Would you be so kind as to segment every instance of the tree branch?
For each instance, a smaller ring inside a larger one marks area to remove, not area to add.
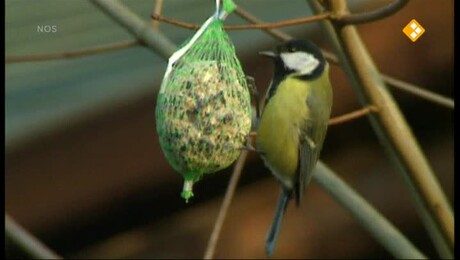
[[[18,247],[30,257],[34,259],[62,259],[62,257],[57,254],[50,249],[13,220],[8,214],[5,214],[5,237],[6,241]]]
[[[153,12],[153,14],[157,15],[161,15],[163,4],[163,0],[155,0],[155,4]],[[157,20],[152,20],[152,21],[151,25],[154,29],[159,30],[160,22]]]
[[[327,27],[333,45],[337,50],[342,66],[349,77],[353,87],[363,106],[374,104],[380,112],[376,114],[370,114],[369,119],[374,130],[393,161],[397,165],[411,192],[418,208],[424,224],[442,257],[449,257],[453,248],[454,234],[454,225],[453,214],[445,196],[430,166],[397,105],[383,83],[379,72],[354,26],[349,25],[345,26],[335,25],[334,28]],[[331,1],[331,11],[339,14],[348,12],[345,1],[341,0]]]
[[[346,114],[332,118],[329,121],[329,125],[336,125],[344,123],[367,115],[372,112],[378,112],[378,109],[374,106],[369,106],[364,108],[363,108]]]
[[[313,22],[329,18],[329,13],[318,14],[318,15],[300,18],[292,19],[284,21],[269,23],[259,23],[244,25],[228,25],[224,26],[224,30],[238,30],[261,29],[270,29],[284,27],[292,26],[302,24]],[[193,24],[185,22],[155,14],[151,14],[152,19],[164,22],[189,29],[193,29],[195,30],[199,29],[201,25]]]
[[[77,58],[82,57],[113,51],[134,47],[140,45],[139,41],[135,40],[126,41],[110,44],[88,48],[71,51],[66,52],[32,55],[12,56],[8,56],[5,58],[5,62],[8,63],[29,62],[34,61],[45,61],[61,59]]]
[[[454,100],[452,99],[424,89],[420,87],[404,81],[382,74],[381,75],[382,79],[391,86],[408,93],[436,104],[454,110]]]
[[[152,28],[149,23],[147,23],[141,19],[134,13],[117,0],[91,0],[91,2],[97,6],[117,23],[123,27],[135,37],[162,57],[168,59],[177,47],[172,41],[161,33]]]
[[[248,151],[242,151],[239,158],[234,167],[234,169],[226,191],[225,196],[220,208],[219,213],[214,225],[213,230],[209,239],[207,247],[205,252],[204,259],[212,259],[214,256],[215,250],[221,231],[224,222],[230,205],[234,196],[235,190],[243,169],[248,153]]]
[[[361,226],[365,228],[378,242],[396,258],[403,259],[428,259],[383,216],[371,205],[324,164],[321,161],[317,163],[312,179],[327,192],[353,216]]]
[[[405,6],[410,0],[394,0],[393,2],[379,9],[372,11],[354,14],[345,14],[342,12],[335,15],[331,17],[337,25],[358,24],[368,23],[385,18],[397,12]]]

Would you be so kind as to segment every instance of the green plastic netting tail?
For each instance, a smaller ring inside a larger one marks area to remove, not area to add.
[[[224,0],[224,11],[220,12],[209,18],[202,28],[201,35],[196,35],[184,43],[179,50],[172,57],[177,54],[181,55],[178,59],[171,61],[162,83],[156,106],[156,125],[161,147],[166,158],[173,168],[184,176],[184,186],[181,195],[186,201],[193,196],[192,187],[204,174],[213,173],[227,167],[235,161],[239,155],[251,128],[251,110],[250,93],[248,89],[246,78],[235,52],[234,46],[223,28],[223,17],[234,9],[233,2]]]

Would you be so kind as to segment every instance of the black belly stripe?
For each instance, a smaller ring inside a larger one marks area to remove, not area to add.
[[[280,64],[279,65],[280,61],[276,61],[275,68],[275,72],[274,77],[268,91],[268,95],[266,97],[265,101],[265,105],[266,105],[271,97],[274,96],[281,82],[289,75],[293,73],[295,73],[296,72],[292,70],[288,70],[283,66],[285,65]],[[318,66],[310,74],[300,75],[295,77],[296,79],[303,80],[312,81],[320,77],[323,72],[324,72],[326,63],[325,62],[324,58],[323,58]]]
[[[267,104],[269,100],[276,92],[281,82],[285,77],[284,75],[282,76],[277,76],[275,75],[270,86],[268,90],[268,93],[265,100],[265,105]]]

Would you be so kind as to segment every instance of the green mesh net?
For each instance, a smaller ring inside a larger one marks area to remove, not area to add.
[[[187,200],[193,195],[192,186],[203,174],[215,172],[227,167],[235,161],[239,155],[251,128],[251,111],[250,94],[242,68],[236,56],[234,47],[223,27],[223,20],[218,19],[211,22],[200,37],[193,44],[172,66],[169,75],[165,75],[157,101],[156,112],[156,124],[161,146],[165,156],[174,169],[183,175],[185,181],[182,196]]]

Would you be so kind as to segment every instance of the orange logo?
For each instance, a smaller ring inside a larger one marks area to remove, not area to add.
[[[415,42],[425,31],[425,29],[414,19],[412,19],[402,30],[405,35],[413,42]]]

